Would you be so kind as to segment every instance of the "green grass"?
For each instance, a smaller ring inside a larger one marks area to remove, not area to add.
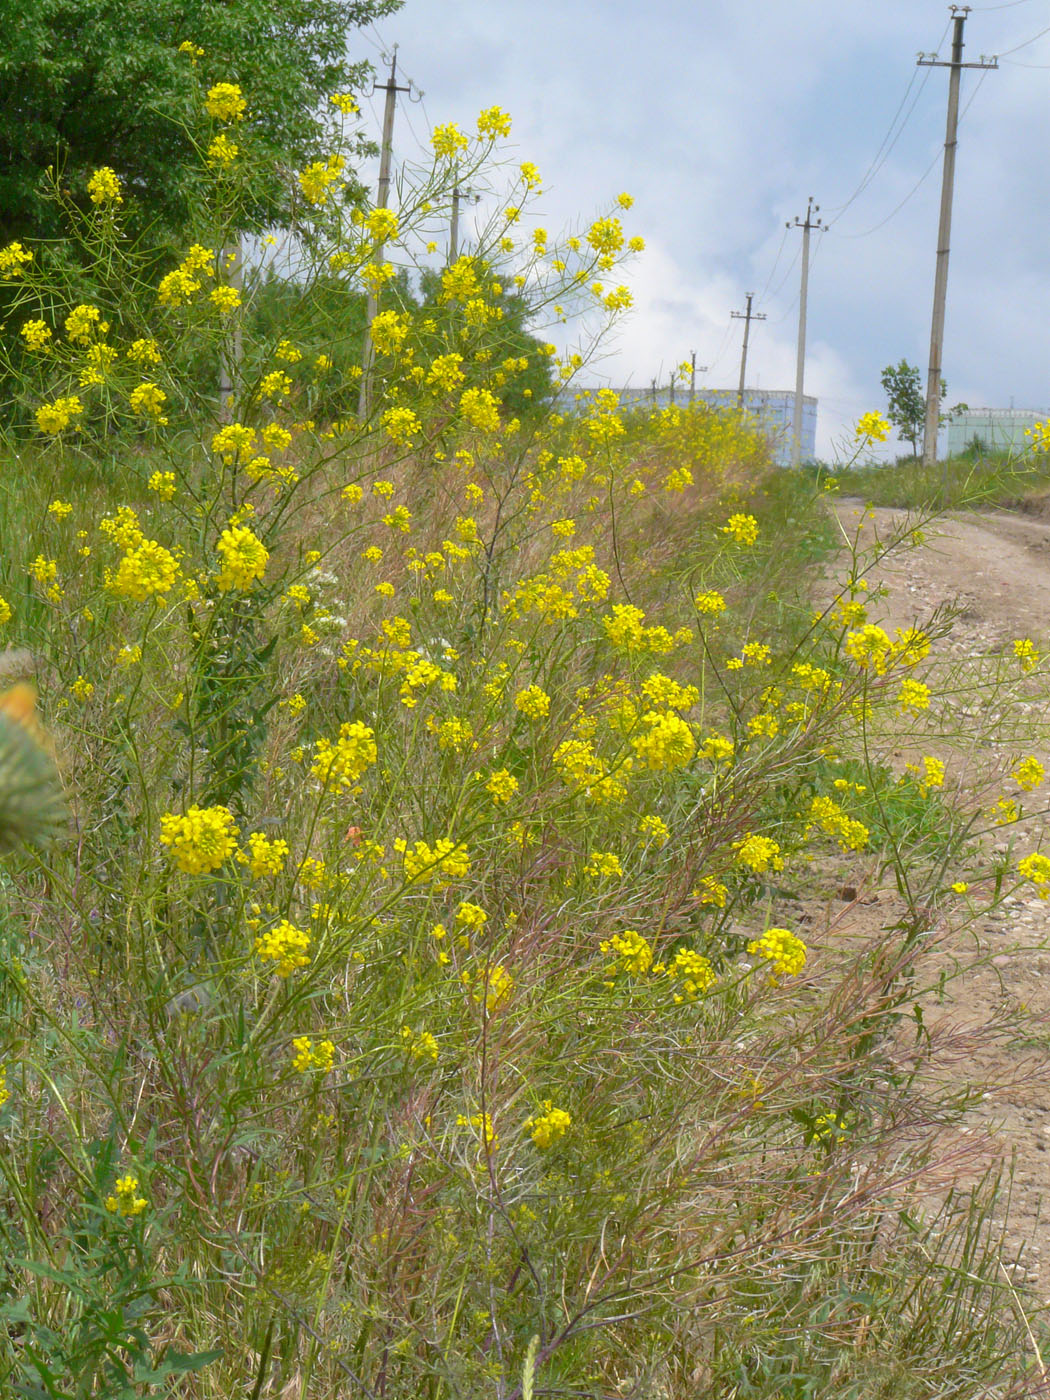
[[[958,510],[992,506],[1013,507],[1020,505],[1031,495],[1050,488],[1050,460],[1027,453],[1019,457],[1006,455],[978,458],[968,455],[939,462],[932,467],[925,466],[921,460],[899,462],[893,465],[862,467],[836,473],[841,494],[859,496],[874,505],[912,509]]]

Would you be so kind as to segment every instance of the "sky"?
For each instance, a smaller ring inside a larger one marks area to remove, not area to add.
[[[696,351],[703,387],[735,388],[739,374],[744,298],[749,291],[768,320],[752,325],[747,384],[766,389],[794,388],[801,232],[786,229],[813,196],[830,231],[813,237],[805,392],[818,396],[818,455],[843,461],[858,415],[886,404],[879,377],[884,366],[906,358],[926,377],[949,70],[916,65],[919,52],[950,58],[950,8],[937,0],[669,0],[645,6],[621,0],[408,0],[401,11],[351,36],[351,54],[370,58],[384,77],[383,57],[397,43],[399,69],[424,97],[398,103],[394,161],[420,159],[432,125],[451,120],[470,130],[481,107],[497,103],[512,114],[514,158],[535,161],[543,175],[542,222],[554,232],[603,213],[624,189],[636,199],[624,223],[648,245],[628,276],[636,304],[600,364],[586,370],[586,383],[646,386]],[[963,71],[944,361],[948,404],[1050,410],[1050,184],[1045,175],[1050,125],[1050,0],[973,6],[966,23],[964,61],[1001,54],[997,71]],[[378,130],[381,95],[364,108]]]

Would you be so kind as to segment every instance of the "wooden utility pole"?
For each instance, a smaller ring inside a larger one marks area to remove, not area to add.
[[[931,330],[923,457],[925,465],[933,465],[937,459],[941,398],[943,342],[950,243],[961,73],[962,68],[997,68],[997,59],[986,60],[983,55],[978,63],[962,63],[964,24],[971,7],[954,5],[949,7],[954,18],[952,57],[949,62],[942,62],[934,55],[920,54],[918,60],[920,66],[941,66],[950,68],[946,137],[945,141],[936,269]]]
[[[390,75],[385,87],[386,95],[383,124],[376,208],[388,208],[392,152],[392,142],[397,93],[410,91],[410,87],[398,87],[396,80],[397,46],[395,45],[391,61]],[[359,396],[358,417],[362,422],[369,416],[371,409],[372,372],[374,361],[374,349],[369,328],[377,312],[378,305],[375,291],[369,291],[366,305],[366,317]],[[375,261],[382,261],[383,245],[376,245]],[[380,86],[374,82],[373,92]]]
[[[744,400],[750,325],[752,320],[766,320],[765,314],[752,312],[754,293],[748,292],[746,296],[746,311],[741,313],[731,312],[731,319],[741,319],[745,322],[738,393],[738,407],[743,408]]]
[[[791,451],[793,466],[798,467],[801,461],[802,431],[804,400],[804,384],[810,243],[811,230],[822,231],[825,227],[819,219],[814,221],[812,216],[820,210],[809,196],[806,217],[804,223],[796,217],[793,223],[789,222],[787,228],[798,227],[803,229],[802,261],[794,404]]]

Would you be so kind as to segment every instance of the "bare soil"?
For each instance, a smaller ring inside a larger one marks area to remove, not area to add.
[[[930,948],[923,970],[928,985],[945,972],[944,992],[922,997],[926,1025],[941,1049],[933,1058],[929,1073],[972,1099],[960,1128],[945,1129],[979,1146],[978,1159],[1012,1164],[1013,1189],[1001,1202],[1008,1246],[1004,1258],[1015,1286],[1027,1285],[1041,1304],[1050,1306],[1050,1240],[1041,1224],[1050,1213],[1050,904],[1033,897],[1009,898],[991,914],[972,919],[963,897],[956,907],[931,911]],[[1020,750],[1038,755],[1050,771],[1050,733],[1044,695],[1012,701],[966,697],[966,679],[999,655],[1012,656],[1012,639],[1029,636],[1045,655],[1050,649],[1050,512],[1036,509],[1030,516],[1001,511],[949,516],[924,529],[925,541],[867,571],[870,593],[886,590],[870,607],[871,618],[888,629],[921,623],[939,608],[957,609],[955,625],[938,647],[942,666],[954,674],[959,740],[949,749],[926,745],[925,752],[938,752],[977,801],[988,791],[1003,792],[1002,776]],[[895,888],[882,888],[859,870],[855,897],[808,913],[836,942],[871,939],[901,916],[904,909]],[[866,509],[860,501],[840,500],[835,507],[845,543],[859,533],[862,545],[890,536],[905,514],[885,508]],[[1018,854],[1041,847],[1048,820],[1040,817],[991,833],[988,846]],[[906,734],[897,755],[902,763],[914,745]]]

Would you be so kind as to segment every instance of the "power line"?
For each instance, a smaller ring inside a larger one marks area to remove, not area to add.
[[[785,228],[781,241],[768,277],[762,291],[759,294],[758,299],[760,303],[765,300],[765,294],[768,289],[774,275],[785,246],[789,229]]]
[[[868,230],[857,233],[840,233],[839,237],[852,240],[867,237],[883,228],[911,200],[942,158],[942,152],[938,151],[931,162],[905,196],[885,218]],[[961,124],[987,76],[987,72],[983,72],[960,115],[959,120]]]
[[[999,4],[984,6],[970,7],[976,12],[985,12],[996,11],[1008,8],[1013,8],[1021,4],[1027,3],[1031,0],[1005,0],[1005,2]]]
[[[721,342],[715,355],[710,362],[708,366],[708,374],[714,369],[723,357],[728,346],[728,342],[733,328],[732,318],[730,318],[723,333]]]
[[[1028,46],[1046,34],[1050,32],[1050,26],[1047,26],[1031,37],[1009,49],[1001,51],[995,57],[1005,57],[1022,49]]]
[[[860,183],[843,205],[833,207],[831,211],[836,217],[833,222],[844,213],[868,186],[885,163],[910,119],[930,75],[926,73],[898,130],[893,134],[895,127],[917,77],[917,69],[913,68],[905,91],[883,139]],[[938,48],[947,34],[951,24],[950,19],[937,43]]]
[[[776,300],[790,276],[801,255],[801,248],[797,248],[795,253],[783,276],[769,299],[772,303]]]

